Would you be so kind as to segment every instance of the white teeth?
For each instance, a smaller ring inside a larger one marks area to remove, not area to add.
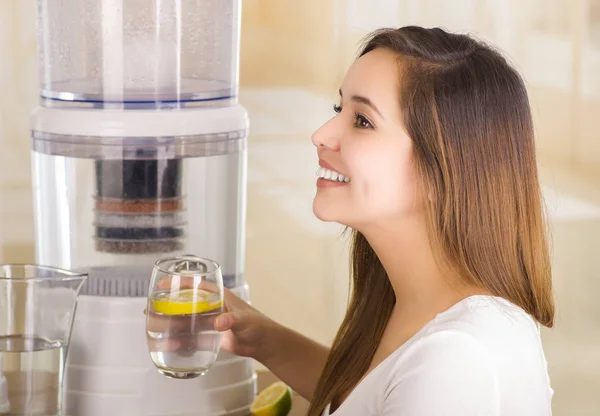
[[[350,182],[350,178],[345,176],[338,172],[328,169],[321,167],[319,167],[316,173],[317,176],[325,179],[339,182],[343,182],[347,183]]]

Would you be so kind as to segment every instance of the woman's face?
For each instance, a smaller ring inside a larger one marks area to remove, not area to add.
[[[333,108],[337,114],[313,134],[312,141],[316,147],[319,159],[317,190],[313,205],[314,214],[323,221],[335,221],[361,231],[373,225],[389,225],[415,213],[419,207],[416,189],[415,173],[411,167],[412,155],[412,143],[403,126],[399,95],[399,82],[398,55],[387,49],[380,48],[372,51],[356,60],[347,73],[340,90],[340,103]]]

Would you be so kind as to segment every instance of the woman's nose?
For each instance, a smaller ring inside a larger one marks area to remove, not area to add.
[[[312,143],[318,148],[327,148],[333,150],[339,150],[340,146],[339,133],[339,128],[336,128],[335,117],[334,117],[314,132],[311,139]]]

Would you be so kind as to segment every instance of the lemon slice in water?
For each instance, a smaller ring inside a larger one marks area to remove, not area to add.
[[[199,289],[184,289],[177,292],[164,293],[162,297],[154,298],[153,305],[155,311],[167,315],[185,315],[208,312],[222,307],[222,300],[214,293]]]
[[[251,406],[250,411],[253,416],[287,416],[292,407],[292,399],[291,390],[284,382],[276,382],[269,386],[258,395]]]

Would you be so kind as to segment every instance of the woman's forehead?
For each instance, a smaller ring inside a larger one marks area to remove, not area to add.
[[[342,84],[341,91],[344,97],[349,97],[356,95],[365,97],[377,104],[378,107],[389,113],[400,107],[398,96],[400,81],[399,61],[400,57],[398,53],[385,48],[378,48],[358,58],[350,67]]]

